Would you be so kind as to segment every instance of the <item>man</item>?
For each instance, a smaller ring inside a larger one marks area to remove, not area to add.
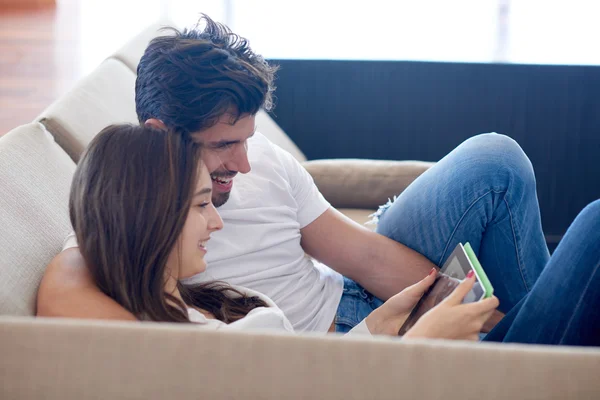
[[[206,273],[191,280],[222,280],[262,292],[273,299],[298,331],[347,332],[387,298],[424,277],[434,265],[441,266],[458,242],[470,242],[486,268],[505,312],[514,306],[527,292],[549,257],[542,233],[533,172],[530,162],[516,143],[503,135],[480,135],[465,142],[413,183],[395,202],[380,208],[377,234],[356,224],[331,207],[318,191],[310,176],[294,158],[255,131],[254,117],[261,107],[270,110],[275,69],[251,50],[246,40],[230,32],[227,28],[204,16],[205,27],[157,38],[151,42],[140,62],[136,84],[136,106],[139,122],[190,135],[205,146],[203,159],[210,171],[213,182],[213,199],[224,221],[224,229],[214,234],[208,246]],[[135,319],[132,315],[106,296],[94,284],[75,247],[62,252],[50,263],[39,291],[38,315],[89,318]]]

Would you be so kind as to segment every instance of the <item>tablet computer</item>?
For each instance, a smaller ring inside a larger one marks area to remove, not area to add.
[[[460,242],[453,252],[448,258],[438,274],[436,280],[416,305],[407,319],[399,331],[398,335],[403,335],[415,324],[418,319],[452,293],[457,286],[465,279],[469,271],[473,270],[476,276],[476,280],[472,290],[465,297],[462,303],[469,303],[493,296],[493,288],[491,284],[468,242],[463,246]]]

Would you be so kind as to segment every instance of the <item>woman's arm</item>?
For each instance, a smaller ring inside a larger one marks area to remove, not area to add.
[[[38,291],[36,316],[96,319],[127,320],[137,320],[135,316],[122,307],[112,299],[104,294],[95,284],[77,247],[73,247],[63,251],[52,260],[46,270]]]

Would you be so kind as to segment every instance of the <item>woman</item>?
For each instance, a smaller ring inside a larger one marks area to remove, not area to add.
[[[270,299],[259,293],[217,282],[188,286],[183,285],[179,280],[204,272],[206,245],[212,232],[222,229],[222,222],[211,201],[211,178],[200,160],[201,148],[184,135],[178,135],[147,127],[119,125],[106,128],[94,138],[79,162],[72,184],[70,200],[70,216],[80,251],[98,287],[139,319],[170,322],[195,322],[211,328],[293,330],[290,323]],[[410,337],[430,336],[463,339],[476,338],[483,324],[498,305],[497,298],[470,305],[458,305],[473,284],[473,279],[467,279],[450,298],[428,316],[423,317],[405,336]],[[390,299],[352,331],[357,332],[395,335],[413,307],[435,278],[435,269],[427,278]]]
[[[183,322],[196,321],[216,326],[239,321],[244,317],[251,317],[264,324],[275,322],[275,327],[291,330],[289,323],[278,309],[267,299],[243,293],[229,286],[217,283],[185,287],[178,282],[180,278],[191,276],[205,269],[205,245],[211,233],[222,228],[222,222],[211,202],[211,182],[208,173],[201,163],[199,147],[186,137],[152,129],[124,125],[107,127],[92,141],[79,163],[72,184],[69,207],[71,220],[81,252],[99,288],[138,318],[156,321]]]

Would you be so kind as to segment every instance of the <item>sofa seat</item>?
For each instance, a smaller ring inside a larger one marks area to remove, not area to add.
[[[0,319],[0,397],[4,399],[130,399],[328,399],[427,399],[454,400],[477,399],[597,399],[600,392],[600,380],[596,379],[600,357],[600,349],[488,344],[437,340],[403,341],[393,338],[375,338],[279,334],[271,332],[234,332],[208,331],[189,324],[167,324],[132,322],[113,322],[7,317]]]

